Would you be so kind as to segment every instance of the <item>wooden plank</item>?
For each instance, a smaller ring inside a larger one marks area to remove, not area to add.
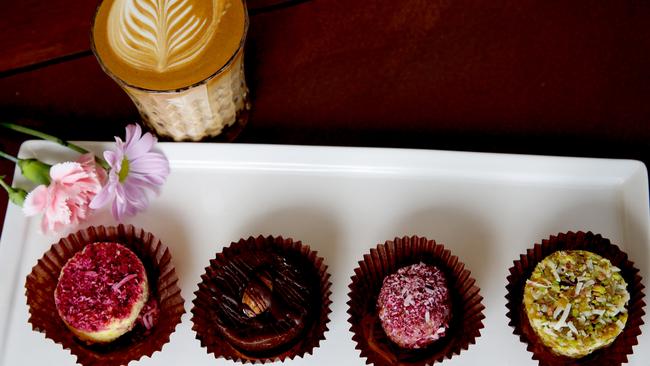
[[[552,4],[546,1],[518,0],[498,4],[465,0],[458,1],[402,0],[399,8],[387,8],[384,1],[370,1],[353,8],[347,0],[308,1],[292,7],[252,16],[247,49],[247,76],[254,100],[253,122],[263,128],[290,128],[343,129],[363,131],[415,131],[433,134],[465,132],[479,134],[550,135],[633,141],[650,140],[650,29],[650,2],[620,1],[576,1]],[[30,73],[0,79],[0,106],[6,115],[71,124],[92,120],[121,122],[137,116],[131,103],[113,82],[101,72],[92,55]]]
[[[0,7],[0,76],[12,70],[29,69],[31,66],[45,64],[52,61],[61,59],[65,60],[78,55],[87,55],[90,51],[90,29],[95,10],[101,0],[21,0],[19,1],[4,1]],[[248,0],[248,5],[252,13],[264,11],[270,9],[279,9],[298,4],[306,0]]]
[[[99,0],[23,0],[19,1],[3,1],[0,9],[0,73],[6,72],[13,69],[21,68],[55,59],[88,51],[90,46],[90,24]]]

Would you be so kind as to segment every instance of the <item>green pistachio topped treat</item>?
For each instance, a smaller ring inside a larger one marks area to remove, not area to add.
[[[610,345],[624,329],[628,316],[626,307],[630,298],[625,281],[620,273],[620,269],[611,264],[609,260],[591,252],[580,250],[569,250],[553,252],[539,263],[526,283],[524,291],[524,306],[531,326],[544,345],[550,348],[553,353],[574,358],[579,358],[589,354],[596,350]]]

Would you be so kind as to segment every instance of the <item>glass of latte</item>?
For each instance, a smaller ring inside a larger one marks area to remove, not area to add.
[[[214,138],[232,140],[245,125],[250,105],[243,67],[243,51],[248,25],[248,16],[243,0],[104,0],[98,7],[92,26],[92,49],[103,70],[119,84],[135,103],[145,123],[161,137],[167,137],[177,141],[195,141]]]

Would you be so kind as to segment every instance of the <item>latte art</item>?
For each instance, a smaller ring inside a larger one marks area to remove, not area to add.
[[[198,58],[214,35],[220,19],[223,14],[224,1],[212,0],[209,8],[201,9],[188,0],[116,0],[110,10],[107,22],[107,34],[109,43],[114,52],[125,62],[136,69],[160,72],[160,73],[188,65]]]
[[[221,135],[228,139],[233,139],[246,123],[250,105],[244,73],[243,57],[248,19],[244,0],[102,0],[93,19],[91,47],[103,70],[117,82],[134,102],[147,126],[156,131],[159,136],[166,136],[178,141],[207,139]]]
[[[229,62],[240,47],[245,35],[247,19],[243,0],[103,0],[96,13],[93,25],[92,42],[93,50],[101,62],[102,66],[113,76],[129,85],[152,90],[173,90],[190,86],[207,79]]]

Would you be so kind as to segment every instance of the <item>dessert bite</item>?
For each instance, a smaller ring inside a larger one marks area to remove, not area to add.
[[[390,275],[385,278],[378,297],[377,304],[378,315],[383,329],[390,340],[399,346],[406,349],[418,349],[426,347],[445,335],[450,323],[452,306],[450,293],[444,273],[435,266],[420,263],[400,268],[397,272]]]
[[[583,357],[599,349],[610,345],[623,330],[628,318],[627,304],[630,298],[626,283],[620,273],[620,269],[613,265],[609,260],[591,252],[583,250],[561,250],[553,253],[538,263],[525,285],[523,302],[529,323],[543,344],[555,354],[575,358]]]
[[[193,329],[202,346],[216,357],[246,363],[283,361],[312,352],[325,337],[330,310],[330,289],[329,274],[322,258],[308,246],[289,238],[262,235],[233,242],[215,257],[205,270],[193,303],[192,314]]]
[[[59,315],[69,329],[80,339],[88,343],[110,343],[132,329],[142,309],[147,302],[149,292],[146,272],[142,262],[132,251],[120,244],[108,242],[97,242],[86,246],[83,250],[75,254],[62,268],[54,294],[55,305]]]
[[[219,316],[214,325],[227,340],[237,348],[247,352],[263,353],[292,344],[314,320],[319,311],[318,278],[304,269],[304,264],[271,250],[261,250],[256,252],[243,252],[223,265],[220,272],[215,276],[215,282],[219,284],[217,310]]]
[[[459,354],[475,343],[483,326],[483,299],[475,280],[462,261],[443,245],[423,237],[405,235],[378,245],[363,256],[351,279],[348,306],[349,322],[351,326],[352,338],[366,363],[379,366],[398,365],[432,365]]]

